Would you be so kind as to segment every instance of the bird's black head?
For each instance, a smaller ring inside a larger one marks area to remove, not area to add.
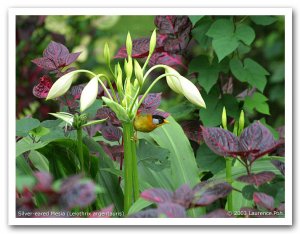
[[[161,124],[165,122],[165,118],[159,115],[152,115],[152,122],[155,124]]]

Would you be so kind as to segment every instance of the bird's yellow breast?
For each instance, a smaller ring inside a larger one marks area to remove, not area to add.
[[[137,115],[134,121],[134,126],[135,130],[142,132],[150,132],[154,130],[157,126],[158,125],[153,124],[152,115]]]

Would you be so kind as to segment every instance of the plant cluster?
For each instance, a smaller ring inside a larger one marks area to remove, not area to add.
[[[131,39],[131,33],[127,34],[126,43],[113,55],[108,44],[104,45],[102,58],[105,71],[92,66],[89,70],[76,68],[74,64],[85,52],[70,53],[67,46],[51,40],[43,52],[43,56],[31,60],[43,72],[31,92],[43,103],[59,103],[59,112],[46,112],[54,118],[42,121],[30,116],[17,120],[16,145],[17,187],[17,216],[22,218],[27,211],[34,212],[30,217],[42,211],[65,212],[71,217],[72,212],[83,212],[83,217],[114,217],[113,213],[118,212],[126,217],[274,217],[284,217],[284,125],[275,130],[267,122],[274,124],[272,111],[269,107],[267,95],[271,95],[273,85],[281,83],[281,73],[272,67],[271,72],[266,70],[258,59],[261,46],[259,27],[270,27],[282,18],[275,17],[239,16],[155,16],[154,21],[156,28],[150,37]],[[140,116],[159,117],[157,121],[167,119],[169,123],[144,132],[133,125]]]

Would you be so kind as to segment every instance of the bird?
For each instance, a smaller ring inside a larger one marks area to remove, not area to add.
[[[134,120],[134,128],[136,131],[145,132],[150,132],[159,127],[165,124],[170,123],[162,116],[158,115],[154,115],[147,113],[146,114],[142,113],[137,113],[137,114]]]

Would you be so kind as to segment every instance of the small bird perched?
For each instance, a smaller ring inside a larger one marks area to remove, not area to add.
[[[145,114],[137,113],[137,114],[134,120],[134,127],[136,131],[145,132],[150,132],[159,127],[167,123],[169,123],[165,118],[159,115]]]

